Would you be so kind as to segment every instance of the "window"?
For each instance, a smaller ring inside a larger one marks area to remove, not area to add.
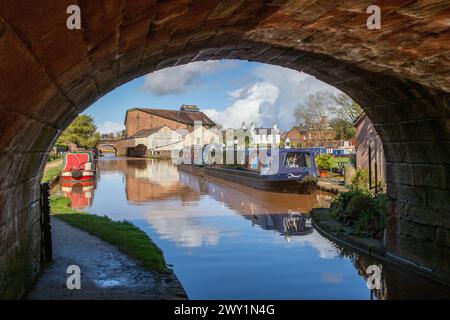
[[[309,154],[294,152],[290,152],[286,154],[285,167],[292,168],[302,167],[306,167],[311,165],[311,159]],[[308,156],[308,160],[307,158],[306,156]]]
[[[304,154],[305,156],[306,165],[309,169],[311,166],[311,154],[308,153]]]

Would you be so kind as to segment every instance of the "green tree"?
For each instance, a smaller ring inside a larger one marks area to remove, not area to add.
[[[354,124],[357,119],[363,114],[362,108],[350,97],[343,93],[337,93],[339,94],[332,95],[331,98],[334,102],[333,113],[336,116],[330,124],[334,130],[335,139],[342,140],[348,140],[354,138],[356,134],[356,130]]]
[[[355,137],[356,133],[356,130],[353,124],[348,122],[343,119],[339,118],[335,118],[330,121],[330,124],[333,129],[334,134],[334,138],[337,140],[349,140]]]
[[[78,147],[90,149],[95,147],[100,139],[100,133],[97,132],[97,127],[95,126],[93,117],[86,115],[80,115],[71,123],[61,135],[56,143],[65,144],[75,143]]]

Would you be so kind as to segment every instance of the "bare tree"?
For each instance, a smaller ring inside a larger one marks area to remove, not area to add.
[[[332,112],[336,117],[345,121],[351,126],[363,113],[362,108],[352,99],[344,93],[338,93],[338,94],[330,96],[334,103],[334,106]]]
[[[308,137],[312,131],[315,138],[320,141],[325,141],[330,134],[331,124],[335,133],[335,137],[339,139],[347,139],[353,137],[355,133],[354,127],[354,123],[363,112],[362,108],[354,101],[350,97],[343,93],[339,93],[335,94],[330,91],[319,91],[308,96],[303,104],[298,105],[294,113],[295,120],[306,130]]]
[[[294,113],[295,120],[306,130],[308,137],[312,132],[315,139],[321,141],[325,141],[330,128],[329,123],[329,119],[332,114],[334,102],[332,93],[328,91],[319,91],[308,96],[303,104],[299,104]]]

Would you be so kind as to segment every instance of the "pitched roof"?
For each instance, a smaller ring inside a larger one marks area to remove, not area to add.
[[[152,128],[148,129],[145,129],[141,130],[132,136],[128,138],[144,138],[149,136],[157,132],[165,126],[161,126],[159,127]]]
[[[194,125],[194,121],[201,121],[203,125],[209,125],[214,126],[216,125],[207,115],[200,111],[188,111],[170,110],[160,109],[138,108],[127,110],[127,113],[133,111],[137,110],[151,114],[181,123],[190,125]],[[126,124],[127,115],[125,118],[125,122]]]

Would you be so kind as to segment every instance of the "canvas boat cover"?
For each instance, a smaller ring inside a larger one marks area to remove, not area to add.
[[[65,154],[64,158],[63,167],[63,171],[66,172],[71,171],[75,169],[84,170],[95,170],[94,165],[94,156],[93,152],[89,151],[72,151],[74,152],[69,152]]]

